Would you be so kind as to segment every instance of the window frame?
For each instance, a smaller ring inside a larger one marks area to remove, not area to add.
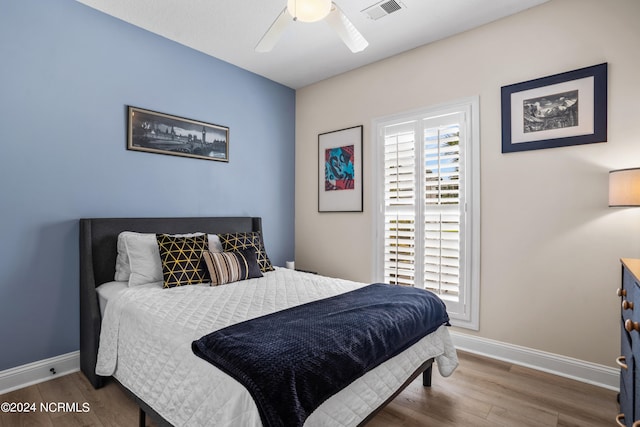
[[[461,244],[461,251],[465,252],[465,263],[461,267],[460,275],[464,283],[460,283],[460,292],[463,309],[461,313],[450,313],[452,325],[475,330],[479,330],[480,258],[480,140],[479,117],[479,96],[475,96],[378,118],[372,120],[373,153],[375,166],[373,171],[374,181],[372,188],[374,193],[375,209],[373,224],[375,240],[372,246],[373,255],[374,279],[379,282],[384,281],[384,172],[384,127],[413,120],[418,121],[452,113],[461,112],[467,117],[464,125],[466,137],[461,143],[464,154],[462,175],[464,175],[464,207],[461,211],[465,218],[461,223],[465,230],[465,236]],[[423,135],[419,134],[416,146],[422,144]],[[416,230],[416,242],[422,235],[422,230]],[[417,210],[422,217],[422,206]],[[422,157],[422,148],[418,148]],[[421,198],[419,205],[424,204]]]

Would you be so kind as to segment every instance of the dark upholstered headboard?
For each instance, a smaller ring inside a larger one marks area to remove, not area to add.
[[[261,218],[257,217],[187,217],[183,218],[104,218],[80,219],[80,348],[81,370],[96,389],[104,384],[104,378],[95,374],[101,324],[101,317],[97,295],[95,289],[98,285],[114,280],[115,262],[117,254],[117,237],[123,231],[130,231],[148,233],[167,233],[172,234],[198,232],[211,234],[262,231]]]

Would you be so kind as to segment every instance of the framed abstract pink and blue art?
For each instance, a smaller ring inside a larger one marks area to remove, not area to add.
[[[319,134],[318,139],[318,212],[363,212],[362,154],[363,126],[359,125],[345,129]]]

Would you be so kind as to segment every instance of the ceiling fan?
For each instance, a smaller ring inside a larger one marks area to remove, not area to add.
[[[332,0],[288,0],[287,5],[278,16],[258,43],[254,49],[258,52],[268,52],[272,50],[284,31],[291,21],[314,22],[324,19],[335,31],[350,50],[355,53],[363,50],[368,46],[368,42],[364,38],[342,11]]]

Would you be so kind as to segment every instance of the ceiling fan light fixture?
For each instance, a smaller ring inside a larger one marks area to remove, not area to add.
[[[287,5],[287,9],[290,15],[296,20],[304,22],[315,22],[323,19],[331,12],[332,0],[288,0]]]

